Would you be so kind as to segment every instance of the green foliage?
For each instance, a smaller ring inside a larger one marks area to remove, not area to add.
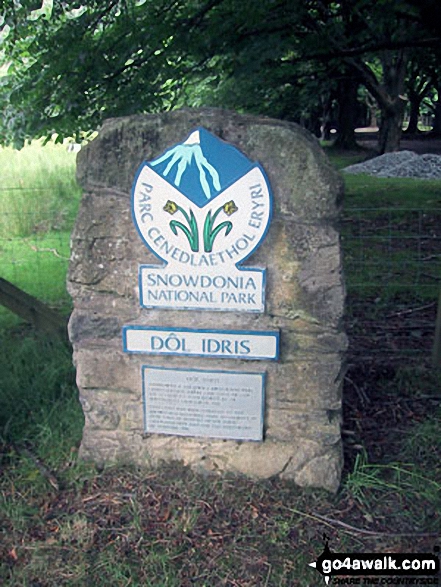
[[[166,1],[155,2],[115,1],[104,3],[98,0],[87,3],[84,11],[75,12],[78,2],[55,2],[50,20],[29,20],[29,9],[22,5],[19,11],[7,15],[13,29],[4,41],[4,59],[10,64],[1,89],[6,105],[3,123],[5,140],[14,140],[17,146],[29,137],[48,136],[55,132],[61,137],[72,136],[80,140],[83,131],[93,130],[105,118],[145,111],[155,111],[171,107],[175,99],[175,93],[184,78],[187,65],[173,36],[177,20],[186,18],[191,14],[192,2],[171,9]],[[195,26],[189,24],[188,34]]]
[[[401,48],[427,43],[426,21],[414,6],[405,1],[352,0],[344,3],[294,0],[274,0],[258,3],[251,0],[179,0],[171,3],[167,0],[113,0],[109,2],[92,0],[80,6],[76,0],[54,0],[52,10],[35,11],[35,3],[22,0],[5,9],[1,60],[3,76],[0,80],[0,96],[5,104],[2,123],[2,141],[21,145],[28,137],[49,136],[55,132],[61,137],[82,135],[97,128],[105,118],[144,112],[156,112],[184,105],[218,105],[294,120],[317,121],[321,115],[323,97],[334,89],[340,77],[349,73],[363,83],[384,104],[395,99],[384,71],[371,66],[374,56],[387,54],[399,58]],[[434,47],[439,41],[439,36],[429,39]]]

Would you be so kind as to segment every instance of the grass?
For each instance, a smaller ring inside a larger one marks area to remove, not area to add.
[[[35,142],[18,151],[11,148],[0,148],[0,167],[2,171],[0,185],[0,238],[26,237],[37,233],[62,230],[71,227],[76,214],[79,198],[79,189],[75,179],[75,154],[68,152],[65,146],[48,143],[43,149],[40,142]]]
[[[75,154],[67,151],[66,146],[49,143],[43,148],[39,142],[35,142],[19,151],[9,148],[0,148],[0,166],[2,170],[0,182],[0,276],[32,295],[59,308],[63,312],[69,312],[71,303],[66,291],[65,283],[69,254],[69,237],[79,204],[80,190],[75,180]],[[0,306],[0,326],[11,327],[19,323],[19,318]]]
[[[9,441],[19,443],[24,440],[41,449],[38,455],[50,464],[53,459],[66,458],[81,438],[82,424],[82,416],[75,384],[75,376],[70,349],[65,345],[56,340],[52,340],[21,328],[14,331],[0,331],[0,344],[2,351],[0,358],[0,434]],[[57,455],[53,454],[53,446],[57,446]]]
[[[441,271],[441,180],[421,180],[410,178],[381,178],[364,175],[344,174],[345,192],[342,220],[342,246],[347,286],[350,293],[372,298],[377,293],[389,300],[405,295],[409,292],[420,300],[434,299],[438,295]],[[365,160],[371,153],[364,151],[345,153],[328,146],[326,150],[334,166],[341,170],[348,165]]]
[[[434,471],[424,471],[413,461],[409,462],[405,461],[388,462],[388,464],[370,463],[366,452],[362,451],[357,455],[353,470],[347,477],[345,486],[350,495],[364,507],[368,506],[371,511],[375,511],[375,505],[379,500],[393,504],[397,502],[397,497],[406,510],[406,514],[410,519],[413,529],[422,532],[432,530],[436,533],[439,528],[439,522],[433,514],[441,511],[441,477],[438,470],[434,475]],[[424,511],[420,510],[424,503]],[[414,501],[417,495],[419,500]],[[434,437],[430,436],[432,443]]]
[[[346,174],[345,179],[346,190],[345,197],[345,209],[350,212],[350,208],[387,208],[398,209],[402,208],[419,209],[432,209],[441,208],[441,194],[440,190],[441,180],[420,180],[413,178],[382,178],[363,175]]]
[[[374,152],[361,148],[352,151],[342,150],[333,146],[333,141],[321,141],[321,145],[331,161],[333,166],[337,169],[340,170],[347,166],[362,162],[370,157],[374,156]]]
[[[439,220],[435,213],[441,197],[441,183],[347,176],[343,243],[349,288],[348,328],[351,340],[344,400],[345,475],[339,493],[333,497],[321,491],[303,490],[277,479],[260,482],[230,475],[204,478],[175,463],[145,472],[133,467],[106,467],[99,470],[76,458],[83,424],[69,345],[41,336],[25,326],[0,321],[0,547],[0,583],[13,587],[97,586],[212,587],[310,587],[323,581],[308,565],[323,551],[323,533],[327,534],[334,552],[431,552],[441,528],[441,415],[439,405],[440,375],[430,370],[425,356],[429,354],[435,307],[429,288],[422,290],[415,271],[439,274]],[[9,225],[10,234],[0,239],[2,275],[29,292],[61,305],[66,302],[64,286],[69,229],[79,196],[73,188],[70,194],[39,202],[49,213],[45,221]],[[386,253],[401,273],[401,287],[392,287],[390,278],[383,280]],[[423,203],[428,218],[399,211],[404,207],[418,208]],[[344,155],[339,152],[337,166],[344,167]],[[354,163],[359,154],[352,154],[346,160]],[[392,213],[376,209],[393,206]],[[354,214],[357,207],[371,211]],[[372,238],[360,242],[360,233]]]
[[[411,290],[417,291],[422,298],[429,299],[436,298],[441,274],[441,256],[440,252],[441,234],[441,209],[427,212],[419,210],[407,212],[405,221],[402,220],[402,213],[398,216],[389,211],[383,212],[376,210],[372,213],[357,211],[357,215],[346,212],[342,227],[342,249],[344,255],[348,289],[352,290],[386,292],[389,297]]]
[[[1,273],[3,278],[12,282],[22,289],[47,302],[58,303],[66,299],[66,292],[65,279],[70,253],[69,242],[70,230],[44,233],[37,236],[20,238],[0,239],[0,251],[3,260],[0,260]]]

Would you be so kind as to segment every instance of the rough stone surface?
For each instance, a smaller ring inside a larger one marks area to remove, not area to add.
[[[78,178],[84,193],[74,232],[68,286],[75,304],[69,327],[85,419],[81,454],[98,462],[123,460],[150,466],[165,460],[180,460],[198,470],[214,472],[231,471],[261,478],[276,476],[292,479],[301,486],[323,487],[334,492],[339,485],[342,462],[340,427],[341,410],[342,360],[347,340],[341,329],[345,293],[343,284],[337,224],[342,183],[313,137],[298,126],[265,118],[243,116],[217,109],[202,109],[108,120],[95,140],[78,154]],[[268,234],[260,247],[244,265],[267,268],[266,307],[264,314],[141,309],[139,302],[138,265],[159,263],[141,241],[131,219],[130,194],[137,167],[187,137],[192,129],[201,126],[233,145],[264,167],[274,194],[274,212]],[[266,394],[264,439],[263,443],[143,434],[143,419],[141,366],[147,363],[152,366],[266,373]],[[127,324],[170,327],[215,328],[258,331],[281,329],[281,354],[279,362],[249,361],[230,359],[130,355],[123,353],[121,330]]]
[[[441,179],[441,155],[427,154],[419,155],[411,151],[399,151],[401,152],[389,153],[374,158],[364,162],[346,167],[343,171],[347,173],[356,174],[364,173],[370,175],[381,177],[398,177],[409,178],[432,179]]]

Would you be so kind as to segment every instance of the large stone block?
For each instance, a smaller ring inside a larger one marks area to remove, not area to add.
[[[344,291],[337,223],[343,184],[313,137],[298,125],[215,109],[199,109],[108,120],[95,140],[79,152],[77,174],[84,193],[73,235],[68,287],[75,304],[69,327],[85,421],[81,455],[99,461],[129,461],[148,466],[177,459],[197,469],[215,472],[230,471],[261,478],[276,476],[292,479],[300,485],[337,490],[342,466],[340,427],[341,391],[346,336],[342,330]],[[243,262],[243,269],[253,267],[266,270],[264,312],[189,310],[141,307],[138,271],[140,265],[161,266],[161,260],[143,243],[132,219],[131,188],[142,161],[152,161],[172,146],[180,144],[197,128],[203,128],[262,166],[273,192],[273,210],[270,225],[259,247]],[[146,383],[142,376],[145,364],[151,369],[171,369],[176,380],[185,369],[212,373],[244,373],[265,375],[263,441],[144,433]],[[277,360],[246,360],[240,357],[168,356],[160,352],[147,355],[129,353],[123,346],[122,327],[130,325],[142,328],[168,328],[170,332],[189,329],[199,332],[225,331],[280,332],[280,353]]]

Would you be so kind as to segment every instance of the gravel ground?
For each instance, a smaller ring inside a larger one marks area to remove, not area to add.
[[[405,150],[392,153],[387,153],[361,163],[349,166],[342,170],[347,173],[358,174],[364,173],[373,176],[384,177],[404,177],[428,179],[441,179],[441,155],[431,154],[428,153],[420,155],[412,151]]]

